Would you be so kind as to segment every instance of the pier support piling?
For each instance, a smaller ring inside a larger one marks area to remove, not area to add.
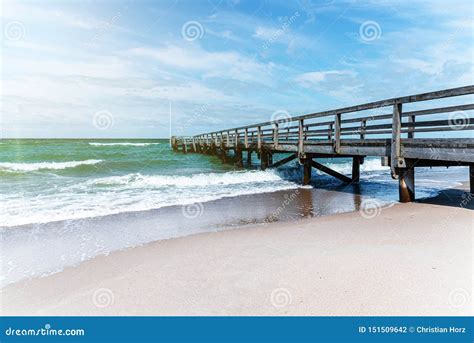
[[[268,168],[269,164],[269,153],[266,151],[261,149],[260,154],[261,170],[265,170]]]
[[[469,167],[469,171],[470,189],[470,193],[473,194],[474,194],[474,164],[470,164]]]
[[[403,203],[412,202],[415,200],[415,179],[414,166],[409,168],[400,169],[398,174],[399,178],[399,201]]]
[[[243,167],[243,154],[241,149],[236,148],[235,151],[235,165],[238,167]]]
[[[249,150],[247,152],[247,165],[250,166],[252,165],[252,152],[253,151]]]
[[[357,156],[355,157],[353,157],[352,168],[352,183],[359,183],[360,179],[360,171],[361,157]]]
[[[303,185],[309,185],[311,181],[312,165],[312,158],[308,158],[308,157],[301,161],[303,165]]]

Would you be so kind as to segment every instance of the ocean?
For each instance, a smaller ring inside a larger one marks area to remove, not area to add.
[[[398,200],[397,182],[390,178],[389,168],[381,166],[379,158],[367,158],[361,168],[361,181],[359,185],[344,185],[329,176],[313,171],[313,182],[311,186],[301,186],[302,171],[297,161],[276,170],[259,171],[257,156],[253,158],[255,165],[242,169],[221,162],[218,158],[206,155],[173,153],[166,139],[119,139],[107,140],[89,139],[2,139],[0,144],[0,229],[2,248],[0,255],[2,267],[0,281],[2,286],[31,277],[50,274],[97,256],[159,240],[203,232],[223,230],[253,224],[265,225],[268,221],[289,220],[359,210],[365,199],[371,199],[381,206],[388,206]],[[459,185],[468,179],[467,169],[462,167],[432,169],[419,167],[416,172],[417,199],[434,196],[441,190]],[[352,162],[348,159],[329,159],[319,161],[343,173],[350,174]]]

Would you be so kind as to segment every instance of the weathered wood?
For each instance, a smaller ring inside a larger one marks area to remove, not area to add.
[[[243,157],[242,150],[240,149],[235,149],[235,165],[238,167],[243,167]]]
[[[301,159],[305,158],[304,141],[304,132],[303,134],[304,121],[302,120],[299,121],[298,134],[298,150],[299,158]]]
[[[266,170],[268,167],[270,163],[269,162],[269,152],[263,149],[261,150],[260,151],[260,156],[261,170]]]
[[[185,155],[187,152],[187,144],[186,140],[184,140],[182,146],[182,151]]]
[[[401,124],[402,104],[398,103],[393,105],[392,131],[391,152],[391,172],[394,179],[398,178],[397,172],[397,168],[405,167],[404,161],[401,157]]]
[[[336,153],[340,153],[341,141],[341,113],[336,113],[335,116],[334,124],[335,128],[334,141],[334,152]]]
[[[278,123],[274,123],[274,131],[273,135],[274,149],[278,149],[279,137],[279,125]]]
[[[237,130],[235,130],[235,140],[234,145],[235,149],[238,149],[239,145],[239,131]]]
[[[313,113],[292,117],[292,121],[298,121],[302,119],[317,118],[335,114],[338,113],[348,113],[379,108],[391,106],[398,103],[408,103],[431,100],[474,94],[474,85],[467,86],[431,92],[394,98],[388,99],[352,106],[331,110]],[[231,129],[231,130],[250,128],[258,126],[265,126],[272,125],[274,121],[269,121],[253,125],[243,126]]]
[[[360,133],[360,139],[363,140],[365,139],[365,134],[367,125],[367,121],[366,120],[362,120],[361,124]]]
[[[295,154],[291,154],[291,155],[276,162],[271,164],[270,167],[271,168],[276,168],[281,166],[297,158],[297,155]]]
[[[302,160],[303,170],[303,185],[309,185],[311,182],[312,167],[312,163],[314,162],[311,157],[306,157],[306,158]]]
[[[234,150],[234,159],[237,165],[242,165],[242,152],[247,150],[247,162],[251,164],[251,153],[256,151],[261,161],[261,168],[277,167],[297,157],[304,166],[306,175],[304,182],[308,182],[308,164],[346,182],[358,182],[360,178],[360,166],[364,156],[381,156],[391,168],[392,177],[400,179],[400,189],[401,199],[414,199],[414,166],[451,166],[458,165],[469,166],[471,174],[474,163],[474,138],[442,138],[430,137],[425,133],[474,130],[474,117],[466,112],[474,109],[474,104],[469,103],[445,107],[431,108],[406,112],[402,112],[402,104],[437,99],[474,94],[474,85],[457,88],[390,99],[295,117],[294,116],[282,131],[278,120],[253,125],[213,132],[192,137],[171,137],[170,144],[174,151],[182,150],[184,154],[190,151],[214,154],[219,154],[223,161],[227,160],[227,150]],[[307,162],[317,156],[348,157],[353,158],[351,179],[314,161]],[[343,119],[341,114],[383,108],[392,107],[392,114],[379,113],[369,116],[356,116]],[[443,119],[439,116],[432,120],[419,120],[415,117],[451,113],[461,111]],[[273,153],[289,153],[289,156],[272,164]],[[244,142],[240,142],[241,129],[244,131]],[[421,132],[428,138],[414,138]],[[328,120],[315,119],[328,116]],[[407,122],[401,122],[404,117],[408,118]],[[367,125],[368,121],[376,125]],[[472,174],[470,178],[472,188],[472,178]]]
[[[416,118],[415,115],[412,115],[408,117],[410,122],[409,123],[413,125],[408,128],[408,133],[407,138],[412,139],[414,138],[415,128],[415,122]]]
[[[404,168],[399,170],[397,174],[399,175],[398,182],[399,180],[399,201],[403,203],[412,202],[415,200],[415,177],[414,168],[412,167],[410,168]]]
[[[469,167],[469,171],[470,189],[470,193],[473,194],[474,194],[474,164],[470,164]]]
[[[352,182],[351,178],[348,177],[344,175],[317,162],[313,160],[311,164],[313,167],[323,172],[340,180],[347,183],[351,183]]]

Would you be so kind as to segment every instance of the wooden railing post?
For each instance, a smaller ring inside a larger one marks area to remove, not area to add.
[[[262,137],[261,126],[258,126],[257,131],[257,146],[259,151],[261,150],[262,146]]]
[[[335,125],[334,144],[334,152],[338,154],[340,153],[341,139],[341,113],[336,113],[335,116],[334,127]]]
[[[392,130],[391,155],[391,170],[393,178],[398,179],[397,168],[406,168],[405,160],[401,156],[401,133],[402,111],[402,103],[398,103],[393,105]]]
[[[226,143],[227,147],[230,147],[230,133],[231,132],[227,131],[226,136]]]
[[[236,150],[238,149],[239,139],[239,134],[238,130],[235,130],[235,139],[234,146]]]
[[[249,147],[248,140],[248,128],[246,128],[244,134],[244,145],[246,149]]]
[[[412,126],[408,127],[408,137],[406,138],[412,139],[414,138],[415,132],[415,115],[410,115],[409,118],[409,123],[414,126]]]
[[[274,149],[278,149],[279,139],[279,126],[278,122],[275,122],[274,125],[273,133]]]
[[[328,127],[328,141],[331,142],[332,142],[333,132],[333,123],[330,123]]]
[[[186,154],[187,152],[187,140],[185,137],[183,140],[183,153]]]
[[[298,135],[298,155],[300,159],[304,159],[305,158],[304,145],[304,120],[302,119],[299,120]]]
[[[360,139],[363,140],[365,139],[365,134],[367,121],[365,120],[364,119],[361,123],[360,135]]]

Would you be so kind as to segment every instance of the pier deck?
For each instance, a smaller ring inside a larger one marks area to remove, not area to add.
[[[239,127],[201,134],[195,136],[171,137],[171,146],[176,151],[202,153],[219,156],[223,162],[232,162],[239,167],[244,167],[244,153],[247,153],[246,163],[250,165],[253,153],[257,154],[262,169],[278,167],[295,159],[300,162],[304,170],[302,184],[310,184],[312,167],[348,183],[359,183],[360,167],[366,156],[376,156],[381,158],[381,163],[390,167],[392,177],[399,181],[400,202],[409,202],[415,200],[415,167],[436,167],[469,166],[470,184],[470,192],[474,194],[474,138],[473,133],[474,85],[389,99],[343,108],[292,117],[286,112],[282,111],[274,120],[253,125]],[[318,162],[319,158],[352,158],[352,175],[348,176],[331,169]],[[287,157],[274,161],[275,153],[287,153]]]

